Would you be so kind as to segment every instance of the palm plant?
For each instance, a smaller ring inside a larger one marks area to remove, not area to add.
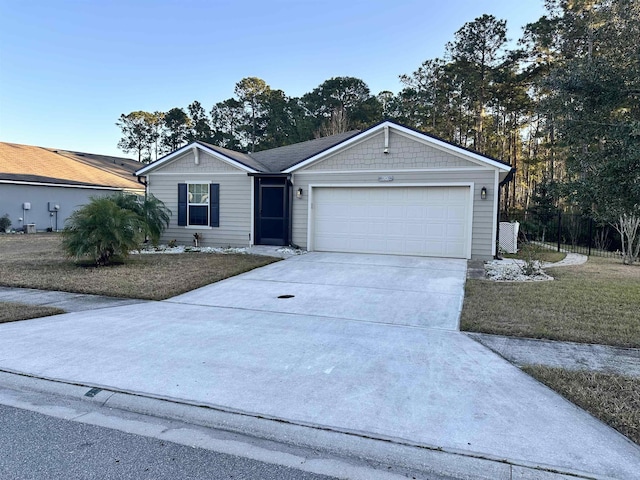
[[[164,203],[152,194],[148,194],[143,198],[134,194],[119,193],[112,197],[116,204],[122,208],[132,211],[142,218],[144,222],[144,234],[155,246],[159,241],[160,237],[165,228],[169,225],[171,215],[171,211],[165,207]]]
[[[69,255],[76,258],[89,257],[93,259],[97,265],[106,265],[116,258],[125,258],[131,250],[136,249],[144,238],[145,226],[144,219],[138,214],[132,210],[120,207],[113,198],[107,197],[91,198],[91,202],[77,210],[67,219],[62,235],[62,246]]]

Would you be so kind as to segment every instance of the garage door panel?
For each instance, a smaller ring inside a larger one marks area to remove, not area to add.
[[[427,202],[436,202],[440,203],[449,200],[449,193],[443,188],[434,188],[427,190]]]
[[[430,221],[435,220],[446,220],[448,216],[447,210],[447,206],[427,206],[425,209],[425,213],[426,219]]]
[[[428,194],[424,189],[420,188],[406,190],[406,197],[409,203],[413,203],[415,204],[419,203],[423,203],[427,200]]]
[[[464,225],[454,224],[445,225],[446,231],[445,235],[449,238],[463,238],[465,233],[465,229]]]
[[[424,238],[426,235],[427,227],[423,224],[416,224],[412,223],[406,225],[406,234],[409,238],[408,240],[417,241],[412,237],[417,237]],[[418,239],[418,241],[424,241],[419,239]]]
[[[467,258],[468,232],[469,187],[382,187],[378,188],[364,187],[315,187],[313,191],[314,202],[312,212],[313,246],[314,250],[371,253],[440,256]]]
[[[451,257],[455,257],[462,248],[464,248],[464,245],[459,243],[452,243],[447,245],[446,245],[445,249],[442,255],[442,256]]]
[[[407,219],[423,221],[426,217],[425,207],[417,205],[409,205],[406,210],[407,214]]]
[[[402,205],[387,205],[383,207],[386,214],[385,218],[389,219],[400,218],[406,218],[406,213],[407,207]]]
[[[447,218],[455,221],[459,221],[464,216],[466,211],[466,207],[462,205],[458,206],[454,205],[451,205],[446,207]]]

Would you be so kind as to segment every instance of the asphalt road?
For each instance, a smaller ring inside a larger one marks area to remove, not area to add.
[[[101,427],[56,418],[26,410],[0,405],[0,476],[3,480],[68,479],[155,479],[264,479],[327,480],[335,478],[212,451],[190,447]]]

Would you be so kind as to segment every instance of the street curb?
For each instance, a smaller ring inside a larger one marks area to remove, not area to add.
[[[320,450],[339,457],[351,456],[379,464],[390,465],[398,469],[450,479],[481,480],[566,480],[574,479],[616,480],[612,477],[600,476],[578,471],[541,464],[535,464],[504,458],[497,458],[470,451],[447,449],[438,446],[417,444],[401,439],[369,435],[365,432],[342,430],[324,426],[304,424],[284,419],[270,418],[256,413],[235,411],[223,407],[191,403],[184,400],[158,397],[136,392],[120,391],[111,387],[73,383],[1,369],[0,374],[0,387],[15,391],[51,395],[94,404],[100,408],[107,408],[229,432],[296,447]],[[398,464],[398,458],[402,458],[402,464]]]

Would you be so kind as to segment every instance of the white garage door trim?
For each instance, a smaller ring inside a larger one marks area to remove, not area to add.
[[[307,223],[307,243],[309,251],[315,251],[314,238],[315,240],[314,223],[314,190],[325,188],[395,188],[418,187],[465,187],[469,188],[468,203],[466,207],[466,220],[467,235],[465,251],[462,258],[471,259],[472,235],[473,213],[474,189],[474,182],[441,182],[439,183],[409,183],[387,184],[376,183],[346,184],[309,184],[309,197]]]

